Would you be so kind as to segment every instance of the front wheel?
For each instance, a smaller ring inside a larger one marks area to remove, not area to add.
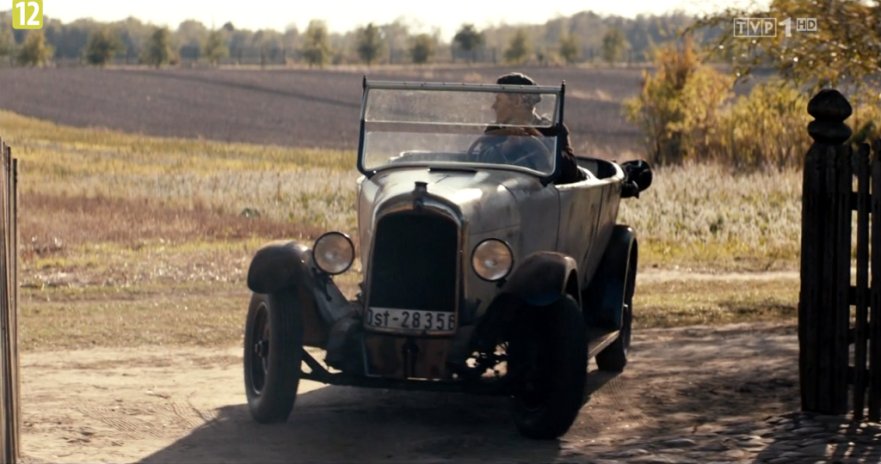
[[[252,296],[246,321],[244,347],[244,380],[249,409],[253,418],[259,423],[274,423],[286,421],[292,409],[296,396],[299,381],[303,344],[302,328],[294,294],[290,292],[280,292],[267,295],[257,293]]]
[[[587,370],[587,345],[584,320],[578,304],[572,297],[566,296],[547,308],[534,308],[525,329],[511,343],[511,364],[521,381],[513,398],[514,419],[520,433],[526,437],[538,439],[552,439],[561,436],[570,428],[583,404]]]

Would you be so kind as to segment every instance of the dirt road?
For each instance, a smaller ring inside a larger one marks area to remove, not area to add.
[[[570,432],[558,441],[536,442],[520,438],[509,419],[507,399],[460,395],[330,387],[305,381],[289,422],[274,426],[257,425],[250,419],[244,401],[239,348],[207,349],[184,347],[152,347],[140,349],[25,353],[22,357],[23,446],[24,462],[238,462],[616,462],[776,461],[787,456],[786,462],[832,458],[874,461],[881,453],[875,443],[881,435],[881,427],[870,423],[848,431],[839,418],[809,418],[791,412],[798,409],[796,334],[793,325],[751,325],[644,330],[636,333],[629,368],[618,377],[592,372],[589,384],[591,396]]]

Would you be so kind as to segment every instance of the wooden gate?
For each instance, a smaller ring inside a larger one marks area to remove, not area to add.
[[[799,311],[800,379],[802,406],[803,410],[831,414],[844,414],[851,408],[854,419],[862,419],[867,406],[869,420],[881,421],[881,140],[854,147],[845,143],[852,133],[844,121],[852,112],[851,104],[837,91],[829,89],[820,92],[809,102],[808,111],[815,119],[807,128],[814,141],[806,156],[803,175],[803,203]],[[849,403],[848,386],[852,395]]]

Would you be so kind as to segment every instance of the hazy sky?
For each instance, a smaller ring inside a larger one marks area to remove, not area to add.
[[[747,1],[651,0],[608,0],[602,1],[580,0],[515,1],[475,0],[369,0],[350,1],[330,0],[239,0],[235,1],[137,0],[44,0],[44,15],[68,22],[80,18],[90,17],[100,21],[111,21],[133,16],[144,21],[175,28],[182,20],[195,19],[209,26],[218,27],[229,20],[238,28],[257,29],[263,28],[283,30],[293,25],[303,31],[311,19],[324,19],[330,30],[336,32],[351,30],[371,22],[382,24],[391,22],[398,18],[404,18],[415,32],[431,32],[436,28],[440,29],[443,38],[449,40],[462,23],[473,23],[479,28],[498,24],[541,23],[560,15],[568,16],[581,11],[591,10],[600,14],[633,17],[639,14],[659,14],[679,10],[689,13],[703,13],[734,4],[745,4]]]

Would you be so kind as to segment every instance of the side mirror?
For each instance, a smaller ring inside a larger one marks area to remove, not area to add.
[[[652,184],[653,178],[652,168],[648,163],[642,160],[635,160],[622,163],[621,166],[625,174],[623,182],[621,196],[622,198],[639,197],[639,193],[647,189]]]

